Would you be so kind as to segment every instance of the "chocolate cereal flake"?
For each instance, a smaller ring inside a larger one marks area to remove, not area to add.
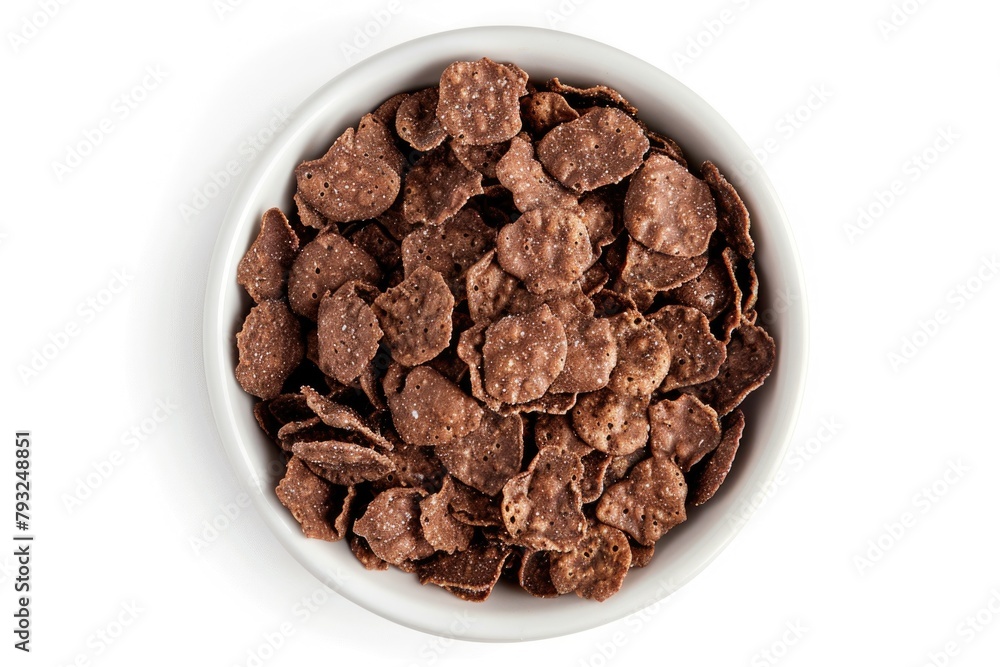
[[[263,302],[254,306],[248,314],[241,330],[236,336],[239,358],[235,371],[238,382],[246,392],[263,399],[273,398],[280,394],[285,381],[304,358],[305,348],[299,323],[282,299]]]
[[[237,280],[247,291],[255,302],[280,299],[284,296],[287,272],[295,257],[299,246],[299,240],[283,213],[276,207],[265,212],[257,238],[240,262],[237,271]]]

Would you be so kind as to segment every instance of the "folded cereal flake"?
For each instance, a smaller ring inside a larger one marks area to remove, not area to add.
[[[299,323],[282,299],[262,302],[253,307],[244,322],[242,329],[236,336],[239,360],[235,370],[236,379],[246,392],[263,399],[270,399],[279,395],[285,381],[304,358],[305,348]]]
[[[557,126],[547,133],[538,144],[537,150],[538,158],[550,174],[572,191],[580,193],[618,182],[634,172],[641,165],[649,144],[639,125],[621,110],[614,108],[593,108],[579,118]]]
[[[707,317],[699,309],[678,305],[669,305],[647,316],[664,334],[671,351],[671,363],[669,372],[660,387],[660,391],[664,392],[706,382],[717,376],[726,355],[725,344],[714,337],[710,329]]]
[[[383,334],[376,317],[370,306],[357,295],[356,284],[352,280],[339,288],[335,294],[327,293],[321,301],[318,313],[318,341],[319,367],[326,374],[345,384],[354,381],[375,357]]]
[[[580,482],[582,503],[587,504],[598,500],[604,491],[604,482],[607,471],[613,459],[610,455],[598,450],[594,450],[581,458],[584,468],[584,472]]]
[[[336,291],[347,282],[352,280],[374,284],[381,280],[382,274],[376,261],[345,238],[335,232],[324,232],[304,247],[292,265],[288,280],[288,295],[290,306],[295,313],[313,320],[317,317],[320,301],[327,291]]]
[[[629,238],[624,266],[622,268],[621,278],[624,283],[659,291],[671,290],[700,275],[708,264],[708,256],[704,254],[693,257],[678,257],[653,251],[630,239]]]
[[[460,142],[479,145],[496,143],[510,139],[520,131],[521,125],[519,98],[526,94],[527,75],[516,66],[499,64],[487,58],[472,62],[457,62],[448,66],[441,75],[437,116],[444,128]]]
[[[579,205],[583,212],[583,221],[588,230],[595,257],[599,257],[603,248],[615,240],[615,225],[616,221],[614,195],[608,188],[603,188],[585,195],[579,200]]]
[[[302,442],[311,442],[331,439],[336,436],[335,431],[325,424],[317,417],[313,417],[292,422],[283,425],[278,431],[277,436],[280,447],[286,451],[291,452],[295,444]]]
[[[394,128],[398,110],[402,104],[410,95],[407,93],[399,93],[387,99],[371,113],[389,128]]]
[[[332,221],[326,218],[305,200],[301,194],[297,192],[292,198],[296,206],[299,219],[304,227],[322,230],[331,225]]]
[[[515,205],[522,213],[538,208],[553,206],[558,207],[571,207],[577,205],[577,196],[565,188],[561,184],[546,173],[541,163],[535,159],[533,146],[530,140],[522,134],[511,140],[509,149],[496,165],[496,177],[504,187],[512,193]]]
[[[736,273],[738,269],[739,257],[732,248],[727,247],[722,250],[721,259],[727,281],[727,286],[731,293],[731,302],[719,322],[722,340],[728,343],[731,337],[732,331],[740,325],[743,318],[742,310],[743,296],[738,281]]]
[[[466,291],[465,272],[493,247],[497,232],[486,225],[476,210],[465,208],[439,226],[424,226],[410,233],[402,242],[402,259],[405,272],[408,277],[420,266],[426,266],[440,273],[455,296],[460,299],[465,297]]]
[[[664,400],[651,406],[649,410],[650,428],[650,449],[654,456],[668,458],[679,466],[686,473],[707,454],[718,446],[721,436],[721,431],[718,416],[715,411],[687,393],[674,400]]]
[[[520,288],[517,279],[504,271],[495,258],[495,249],[484,254],[465,274],[466,284],[466,292],[471,319],[478,324],[491,322],[502,314],[507,308],[513,296]]]
[[[556,393],[587,393],[606,387],[618,360],[618,352],[610,320],[599,319],[582,312],[568,299],[558,299],[551,302],[550,307],[553,313],[562,323],[567,341],[567,352],[564,368],[551,385],[549,391]],[[588,305],[592,306],[592,302],[586,300]]]
[[[550,571],[550,552],[539,550],[527,550],[522,557],[518,572],[518,583],[526,591],[533,596],[543,598],[554,598],[560,595],[552,582]]]
[[[749,214],[745,205],[735,189],[712,162],[707,161],[702,164],[702,177],[709,186],[717,206],[719,216],[718,223],[719,230],[728,245],[732,247],[743,257],[748,259],[753,256],[755,249],[754,243],[749,233],[750,225]]]
[[[511,478],[503,488],[502,510],[505,528],[518,543],[529,548],[562,551],[572,550],[584,535],[586,528],[586,519],[583,514],[579,482],[584,467],[576,455],[549,446],[540,450],[526,471]]]
[[[426,266],[419,266],[406,280],[377,297],[374,302],[375,310],[393,357],[397,362],[407,366],[416,366],[431,360],[448,347],[452,333],[452,313],[456,301],[440,273]]]
[[[364,538],[352,533],[349,539],[350,550],[366,570],[384,571],[388,569],[389,564],[377,556]]]
[[[629,473],[626,478],[607,489],[597,504],[596,516],[601,522],[624,531],[641,544],[648,546],[653,544],[667,531],[686,519],[685,503],[687,488],[682,471],[666,457],[652,457],[639,462]]]
[[[338,541],[345,536],[347,527],[341,522],[339,527],[334,525],[335,521],[341,514],[351,490],[333,487],[327,482],[310,471],[301,459],[294,457],[288,462],[285,474],[275,490],[280,501],[292,514],[301,527],[306,537],[331,541]]]
[[[740,327],[734,330],[730,341],[727,345],[727,356],[721,367],[718,376],[709,382],[694,387],[688,390],[717,411],[720,416],[724,416],[734,409],[755,389],[760,386],[770,374],[775,363],[776,347],[773,338],[763,329],[745,322]]]
[[[652,153],[630,181],[624,204],[624,223],[633,239],[654,251],[679,257],[694,257],[706,251],[712,233],[716,227],[716,209],[708,185],[690,173],[684,166],[662,155]]]
[[[492,179],[497,178],[497,166],[499,161],[508,151],[510,145],[508,141],[483,145],[473,145],[459,142],[453,139],[448,144],[458,159],[467,169],[480,172],[485,178]]]
[[[380,479],[395,469],[390,459],[370,448],[352,443],[332,441],[300,442],[292,446],[292,452],[301,459],[314,465],[313,470],[322,477],[334,484],[347,486]]]
[[[549,207],[532,210],[522,215],[516,222],[506,225],[500,232],[497,239],[497,259],[501,267],[508,273],[522,280],[529,291],[538,294],[567,286],[581,278],[584,272],[593,262],[591,242],[579,210]]]
[[[425,497],[420,502],[420,512],[422,529],[425,539],[437,550],[451,554],[457,551],[463,551],[467,548],[474,534],[474,528],[455,519],[449,509],[449,503],[454,493],[454,488],[450,477],[445,476],[440,492]]]
[[[728,414],[723,423],[724,430],[720,444],[710,456],[701,474],[693,484],[692,501],[695,506],[702,505],[713,497],[727,477],[738,449],[745,425],[744,414],[740,409]]]
[[[482,176],[479,172],[467,169],[447,147],[441,146],[421,158],[406,176],[403,197],[403,217],[410,224],[439,225],[459,211],[473,195],[483,194],[481,182]]]
[[[449,502],[454,518],[466,524],[472,526],[500,528],[503,524],[500,507],[500,498],[488,496],[460,482],[454,481],[452,483],[454,490]]]
[[[395,173],[401,176],[406,166],[406,160],[396,146],[395,138],[391,130],[376,116],[372,114],[367,114],[361,119],[355,134],[355,151],[365,159],[374,158],[386,162]]]
[[[567,342],[563,325],[553,314],[548,305],[543,305],[535,310],[522,315],[509,315],[495,322],[485,331],[485,340],[482,350],[483,383],[486,392],[496,399],[508,404],[523,403],[541,398],[564,368],[567,354]]]
[[[641,545],[630,538],[629,543],[632,556],[631,568],[642,568],[648,565],[651,561],[654,555],[655,549],[655,545]]]
[[[491,411],[485,411],[479,427],[467,435],[456,438],[447,443],[436,446],[435,451],[451,475],[465,484],[491,496],[498,494],[507,480],[521,470],[523,451],[523,423],[520,414],[501,417]]]
[[[422,584],[433,584],[450,589],[458,589],[463,592],[482,593],[486,595],[472,597],[477,601],[484,600],[498,581],[505,562],[510,554],[510,550],[497,544],[473,544],[467,550],[453,554],[440,554],[417,566],[417,572]]]
[[[605,107],[614,107],[620,109],[632,117],[639,112],[621,93],[605,85],[595,85],[585,89],[562,83],[557,77],[552,77],[545,85],[546,90],[555,92],[563,95],[573,103],[576,108],[581,108],[594,106]]]
[[[696,308],[704,313],[709,320],[713,320],[734,304],[736,287],[729,271],[720,256],[710,260],[704,270],[697,276],[668,292],[668,298],[680,305]]]
[[[570,552],[551,554],[551,579],[556,590],[562,595],[574,591],[580,598],[604,601],[620,589],[631,564],[631,552],[628,539],[622,531],[599,522],[591,521],[586,537]]]
[[[298,238],[283,213],[278,208],[273,208],[264,213],[258,235],[250,248],[240,262],[237,271],[237,282],[246,289],[255,302],[278,299],[284,296],[287,271],[291,265],[298,250],[299,243]]]
[[[606,388],[580,397],[572,411],[572,420],[573,428],[583,441],[596,449],[614,456],[629,454],[643,448],[648,440],[649,424],[646,412],[650,401],[649,396],[642,397],[618,394]]]
[[[406,376],[405,385],[401,392],[390,384],[397,379],[391,368],[386,377],[386,399],[396,428],[403,440],[412,445],[438,445],[468,434],[478,428],[484,412],[476,401],[465,394],[460,388],[436,371],[426,366],[417,366]]]
[[[554,92],[543,91],[529,94],[521,99],[520,103],[523,122],[535,137],[541,136],[557,125],[579,118],[579,113],[573,109],[561,94]]]
[[[419,560],[430,556],[436,551],[422,535],[419,519],[420,500],[426,494],[418,489],[392,488],[379,494],[368,506],[363,516],[354,522],[354,532],[367,540],[370,547],[377,556],[388,563],[399,566],[405,561]]]
[[[415,149],[421,151],[428,151],[442,144],[448,134],[441,125],[436,116],[438,101],[438,88],[434,86],[409,95],[399,106],[395,116],[395,127],[398,135]]]
[[[393,445],[374,428],[367,423],[357,412],[347,406],[341,405],[323,396],[311,387],[303,386],[301,391],[309,408],[327,425],[333,428],[359,434],[370,444],[379,446],[386,450],[393,450]]]
[[[355,232],[350,237],[350,241],[358,248],[374,258],[382,270],[390,273],[402,263],[400,244],[376,223],[368,223]]]
[[[633,396],[649,396],[658,388],[668,374],[671,362],[671,354],[670,347],[662,331],[635,309],[629,309],[609,319],[617,345],[617,363],[611,374],[608,387],[618,393]]]
[[[379,215],[391,206],[399,191],[400,179],[396,164],[371,154],[371,146],[357,146],[354,128],[348,128],[336,141],[322,158],[301,163],[295,170],[298,191],[303,200],[325,217],[334,222],[346,222],[371,218]]]

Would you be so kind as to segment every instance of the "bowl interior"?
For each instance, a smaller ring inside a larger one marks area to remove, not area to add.
[[[714,110],[675,79],[639,59],[601,43],[556,31],[519,27],[489,27],[446,32],[408,42],[368,58],[323,86],[295,112],[288,126],[245,177],[222,224],[207,285],[204,340],[207,381],[213,409],[224,446],[266,522],[289,552],[318,578],[350,600],[392,621],[433,634],[483,641],[515,641],[553,637],[594,627],[623,617],[669,595],[703,569],[732,538],[751,512],[746,499],[770,480],[783,458],[800,402],[806,362],[806,316],[801,269],[786,218],[767,179],[759,169],[739,169],[755,162],[750,149]],[[651,565],[631,571],[621,592],[601,604],[568,596],[553,600],[534,599],[520,591],[498,587],[488,601],[478,605],[461,601],[435,586],[421,586],[415,577],[395,570],[368,573],[351,555],[346,544],[308,540],[272,492],[284,469],[273,445],[258,428],[252,413],[254,399],[242,391],[232,374],[236,363],[235,336],[251,304],[235,280],[237,263],[254,239],[262,213],[273,205],[292,210],[293,169],[301,160],[319,157],[345,128],[392,94],[434,84],[449,62],[485,57],[519,64],[536,81],[555,76],[575,85],[606,84],[618,89],[639,108],[641,116],[654,128],[678,140],[693,165],[710,158],[739,189],[751,213],[761,279],[759,317],[778,342],[778,363],[771,378],[745,405],[748,426],[733,471],[717,496],[659,542]]]

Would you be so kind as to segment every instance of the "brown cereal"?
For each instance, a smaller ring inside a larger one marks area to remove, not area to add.
[[[369,504],[363,516],[354,522],[354,533],[366,539],[373,552],[384,561],[398,566],[404,561],[419,560],[430,556],[436,551],[422,535],[419,522],[420,500],[425,494],[418,489],[394,488],[382,492]]]
[[[630,116],[635,116],[639,111],[619,92],[605,85],[595,85],[584,89],[562,83],[556,76],[546,82],[546,89],[563,95],[570,100],[578,108],[595,106],[619,108]]]
[[[508,141],[483,145],[475,145],[459,142],[453,139],[449,144],[456,157],[467,169],[480,172],[487,179],[497,178],[497,166],[502,157],[507,153],[510,145]]]
[[[454,489],[450,502],[450,507],[456,519],[468,525],[482,527],[502,527],[503,521],[501,514],[499,496],[491,497],[457,481],[452,483]]]
[[[395,116],[395,127],[398,135],[415,149],[422,151],[428,151],[440,145],[447,138],[447,133],[438,120],[436,115],[438,103],[438,88],[434,86],[409,95],[400,105]]]
[[[701,474],[693,485],[694,489],[691,494],[691,502],[696,506],[704,504],[713,497],[727,477],[738,449],[745,425],[744,413],[740,410],[735,410],[726,417],[723,423],[724,429],[720,444],[710,456]]]
[[[657,326],[648,320],[637,310],[629,309],[609,319],[617,345],[617,363],[610,376],[608,386],[611,390],[624,395],[637,396],[649,396],[658,388],[668,374],[671,362],[671,354],[670,347],[664,335]]]
[[[401,176],[406,164],[406,160],[396,146],[395,138],[389,127],[373,114],[367,114],[361,119],[355,134],[355,151],[365,158],[373,158],[384,161],[396,174]]]
[[[499,579],[504,565],[510,553],[509,549],[493,543],[471,545],[467,550],[453,554],[439,554],[426,562],[418,565],[417,572],[422,584],[432,583],[443,587],[462,598],[477,601],[485,600]]]
[[[750,235],[750,221],[749,214],[745,205],[735,189],[712,162],[707,161],[702,164],[702,177],[710,188],[718,210],[718,229],[729,246],[733,248],[743,257],[747,259],[751,258],[755,251],[754,243]]]
[[[482,175],[477,171],[467,169],[447,147],[441,146],[421,158],[407,174],[403,190],[403,217],[410,224],[439,225],[459,211],[473,195],[482,194]]]
[[[333,223],[325,217],[305,200],[299,192],[293,196],[293,200],[296,205],[299,220],[304,227],[309,228],[323,230]]]
[[[682,471],[666,457],[650,457],[635,465],[625,479],[607,489],[597,504],[596,515],[601,522],[624,531],[642,545],[652,545],[670,529],[686,519],[685,501],[687,493],[687,487]]]
[[[288,299],[293,312],[313,320],[317,318],[320,302],[327,291],[336,291],[345,283],[352,280],[374,284],[378,282],[382,275],[377,262],[369,255],[356,247],[347,239],[335,232],[324,232],[304,247],[292,265],[288,280]]]
[[[649,143],[638,124],[622,111],[615,108],[594,108],[576,119],[557,126],[548,132],[540,141],[537,148],[538,159],[553,176],[566,187],[575,192],[586,192],[608,184],[617,183],[634,172],[641,165]]]
[[[264,214],[258,236],[240,262],[237,271],[237,282],[245,288],[255,302],[279,299],[284,296],[287,272],[293,261],[298,250],[299,243],[298,238],[283,213],[278,208],[271,208]]]
[[[707,254],[691,257],[679,257],[652,251],[629,238],[625,260],[621,275],[622,281],[628,284],[658,291],[667,291],[677,287],[701,274],[709,263]]]
[[[477,429],[484,413],[476,401],[469,397],[456,385],[448,380],[438,372],[426,366],[418,366],[406,375],[405,384],[401,391],[393,384],[399,382],[402,370],[392,368],[386,378],[386,398],[396,429],[403,440],[412,445],[438,445],[468,434]]]
[[[571,209],[548,207],[529,211],[502,229],[497,238],[497,259],[501,267],[508,273],[522,280],[529,291],[538,294],[569,285],[580,278],[593,261],[592,251],[588,232],[578,213]]]
[[[323,423],[332,428],[358,434],[367,442],[372,445],[376,445],[390,451],[394,447],[380,432],[370,425],[355,411],[349,407],[337,403],[323,396],[311,387],[303,386],[301,391],[308,407]]]
[[[349,544],[351,552],[355,556],[365,569],[376,571],[384,571],[388,569],[389,564],[377,556],[368,544],[367,540],[353,533],[349,537]]]
[[[562,594],[574,592],[581,598],[604,601],[620,589],[631,564],[631,552],[628,539],[622,531],[599,522],[591,521],[585,538],[573,550],[565,553],[554,553],[550,555],[550,576],[556,591]]]
[[[647,441],[649,432],[649,421],[646,413],[649,405],[649,397],[620,395],[606,388],[580,397],[572,411],[572,420],[573,428],[583,441],[592,447],[615,456],[631,453],[644,447]]]
[[[557,125],[579,118],[579,113],[571,107],[563,96],[555,92],[542,91],[529,94],[520,100],[522,118],[525,125],[536,137],[541,136]]]
[[[383,332],[371,307],[357,295],[356,284],[352,281],[343,285],[332,296],[328,291],[321,301],[317,316],[319,366],[322,371],[342,383],[347,384],[355,380],[376,355]]]
[[[707,406],[691,395],[684,394],[675,400],[664,400],[652,405],[649,410],[650,428],[650,450],[654,456],[668,458],[679,466],[686,473],[707,454],[716,448],[720,442],[721,432],[718,415],[711,407]]]
[[[445,130],[460,142],[479,145],[497,143],[510,139],[521,130],[519,98],[527,93],[526,87],[527,77],[517,66],[500,64],[486,58],[473,62],[456,62],[446,68],[440,78],[437,116]]]
[[[368,447],[351,443],[332,441],[300,442],[292,446],[292,452],[301,459],[311,464],[314,472],[334,484],[346,486],[380,479],[394,469],[391,460]]]
[[[393,358],[399,363],[408,366],[416,366],[431,360],[449,345],[452,334],[452,317],[455,299],[440,273],[424,265],[416,269],[401,283],[377,297],[374,302],[375,313],[383,330]]]
[[[483,383],[485,391],[494,398],[508,404],[523,403],[541,398],[564,368],[567,355],[567,342],[563,325],[553,314],[548,305],[543,305],[537,309],[523,315],[509,315],[495,322],[485,331],[485,340],[482,350]]]
[[[571,207],[577,204],[577,196],[565,188],[561,184],[546,173],[541,163],[534,156],[534,147],[529,139],[520,134],[511,140],[509,149],[496,165],[496,177],[504,187],[512,193],[515,205],[522,213],[538,208],[553,206],[558,207]]]
[[[246,392],[263,399],[273,398],[280,394],[285,381],[304,358],[305,348],[299,323],[283,301],[273,300],[256,304],[247,316],[241,330],[236,337],[239,359],[235,372],[238,382]]]
[[[440,492],[424,497],[420,502],[421,525],[425,539],[438,551],[442,551],[450,554],[465,550],[469,545],[474,533],[474,528],[455,519],[449,509],[449,504],[455,490],[450,477],[445,476]]]
[[[490,496],[498,494],[507,480],[521,470],[523,451],[523,422],[520,414],[501,417],[491,411],[485,411],[479,427],[471,433],[435,447],[435,451],[450,474],[463,483]]]
[[[391,564],[466,601],[484,601],[502,577],[534,596],[606,599],[619,589],[628,570],[649,563],[659,537],[715,494],[733,464],[745,422],[739,403],[766,379],[774,364],[776,345],[757,323],[758,278],[748,212],[738,193],[710,161],[690,172],[680,145],[644,122],[623,95],[603,84],[581,89],[553,79],[532,85],[523,69],[485,59],[451,64],[434,87],[392,96],[343,133],[322,157],[296,168],[295,215],[287,220],[277,208],[264,214],[259,233],[239,265],[236,278],[255,302],[237,338],[237,380],[254,396],[253,417],[289,464],[276,492],[308,537],[348,539],[353,554],[366,569],[386,569]]]
[[[560,595],[552,582],[550,571],[550,558],[551,552],[539,550],[528,550],[521,558],[518,573],[518,583],[526,591],[533,596],[543,598],[554,598]]]
[[[502,512],[506,529],[518,543],[529,548],[557,551],[568,551],[574,548],[584,535],[586,528],[586,519],[583,514],[579,482],[584,467],[576,455],[551,447],[541,449],[526,471],[511,478],[503,487]]]
[[[387,128],[394,128],[398,110],[404,101],[409,98],[410,94],[406,93],[399,93],[387,99],[371,113],[382,122]]]
[[[285,506],[300,525],[306,537],[330,541],[338,541],[346,535],[346,526],[336,520],[342,512],[351,491],[343,488],[335,488],[309,470],[305,463],[296,456],[288,461],[285,474],[275,490],[281,503]]]
[[[660,391],[665,392],[706,382],[717,376],[726,355],[725,344],[714,337],[710,329],[708,318],[699,309],[678,305],[668,305],[647,317],[664,333],[671,351],[671,363],[669,371],[660,387]]]
[[[439,226],[424,226],[410,233],[402,242],[402,259],[405,272],[408,277],[420,266],[428,266],[441,274],[454,295],[460,299],[465,297],[466,281],[464,273],[495,245],[496,231],[486,225],[476,210],[464,209]]]
[[[385,272],[391,272],[402,263],[400,244],[376,223],[368,223],[351,235],[350,240],[355,246],[375,259],[381,269]]]
[[[736,294],[736,287],[730,273],[722,259],[718,257],[710,260],[703,271],[697,276],[668,292],[668,296],[675,304],[696,308],[704,313],[709,320],[713,320],[724,312],[734,303]]]
[[[466,292],[469,310],[472,320],[477,323],[489,323],[505,311],[514,292],[519,289],[518,280],[504,271],[495,258],[495,249],[485,254],[472,266],[466,271]]]
[[[348,128],[336,141],[322,158],[301,163],[295,170],[298,191],[303,200],[328,219],[335,222],[346,222],[371,218],[383,213],[393,203],[400,188],[400,179],[396,164],[371,154],[365,157],[364,152],[370,152],[370,147],[365,145],[357,146],[354,128]]]
[[[660,154],[651,154],[631,179],[624,204],[624,224],[633,238],[646,247],[657,252],[678,257],[694,257],[706,251],[712,233],[716,227],[716,210],[708,185],[690,173],[680,164]]]
[[[696,395],[705,403],[713,407],[721,417],[726,415],[738,406],[750,392],[759,387],[770,374],[775,362],[776,348],[774,341],[765,330],[757,326],[745,322],[734,330],[726,349],[728,355],[720,368],[718,376],[712,380],[687,390]]]
[[[556,393],[585,393],[595,391],[608,385],[611,374],[618,361],[618,351],[610,320],[598,319],[582,312],[570,301],[565,299],[552,301],[550,307],[563,326],[567,342],[567,350],[564,368],[550,386],[549,391]]]

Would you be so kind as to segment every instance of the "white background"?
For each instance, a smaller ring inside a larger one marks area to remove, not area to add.
[[[13,559],[7,546],[0,549],[0,661],[5,665],[247,664],[271,632],[290,621],[294,632],[264,665],[339,663],[368,656],[376,664],[511,664],[544,659],[567,665],[631,664],[644,657],[680,665],[995,664],[1000,651],[1000,540],[998,534],[997,343],[1000,231],[995,207],[1000,6],[991,2],[894,0],[860,0],[826,3],[768,0],[663,3],[654,15],[633,0],[471,2],[400,0],[400,11],[349,59],[344,50],[387,0],[311,0],[143,3],[109,0],[52,4],[46,18],[36,0],[7,0],[0,15],[3,213],[0,217],[3,336],[1,429],[8,444],[15,429],[33,430],[33,653],[12,649]],[[211,187],[213,175],[232,159],[247,165],[248,139],[356,59],[422,34],[481,23],[549,26],[601,40],[648,60],[682,80],[721,112],[762,156],[792,222],[805,266],[813,331],[808,390],[783,479],[745,530],[707,571],[654,612],[574,636],[530,644],[490,646],[442,641],[393,625],[332,594],[307,620],[292,611],[318,584],[284,552],[252,509],[237,507],[241,489],[225,458],[209,410],[201,363],[201,312],[205,275],[220,219],[235,186]],[[5,546],[12,527],[13,452],[0,454],[0,532]],[[67,172],[53,165],[102,126],[100,143]],[[180,206],[196,202],[195,191],[210,195],[207,207],[185,220]],[[848,235],[861,207],[874,213],[862,234]]]

